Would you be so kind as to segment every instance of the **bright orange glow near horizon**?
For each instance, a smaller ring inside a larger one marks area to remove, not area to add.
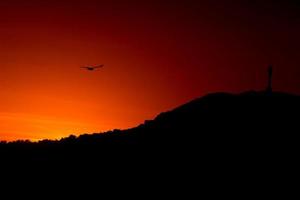
[[[252,89],[262,89],[265,85],[265,70],[267,65],[271,63],[275,65],[275,88],[289,92],[300,93],[299,80],[300,71],[299,67],[299,11],[286,4],[266,7],[262,12],[260,5],[197,3],[185,2],[161,3],[153,1],[129,1],[125,3],[120,1],[71,1],[67,0],[57,1],[24,1],[13,0],[0,2],[0,48],[1,52],[0,63],[0,140],[31,139],[29,140],[53,139],[86,133],[102,132],[108,130],[134,127],[147,119],[152,119],[158,114],[209,92],[224,91],[236,92]],[[94,71],[82,70],[80,66],[104,64],[104,68]]]

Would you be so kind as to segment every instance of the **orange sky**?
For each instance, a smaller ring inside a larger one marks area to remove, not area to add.
[[[279,89],[300,94],[299,69],[299,7],[287,4],[282,5],[221,3],[179,3],[175,1],[171,3],[140,2],[130,1],[67,1],[23,1],[14,0],[0,3],[0,63],[1,67],[0,78],[0,140],[30,139],[35,140],[48,138],[53,139],[75,134],[99,132],[116,128],[126,128],[135,126],[165,111],[208,92],[221,91],[237,92],[249,89],[262,89],[265,83],[265,68],[270,62],[277,66],[277,78],[274,84]],[[105,64],[104,68],[93,72],[82,70],[80,66]]]

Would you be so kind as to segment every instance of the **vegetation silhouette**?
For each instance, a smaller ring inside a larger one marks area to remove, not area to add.
[[[250,91],[240,94],[218,93],[208,95],[194,100],[171,111],[162,113],[153,120],[147,120],[137,127],[126,130],[115,130],[104,133],[86,134],[77,137],[73,135],[58,141],[45,140],[37,142],[24,141],[6,142],[0,142],[0,150],[3,159],[14,160],[25,162],[34,161],[75,161],[88,160],[101,163],[106,159],[114,158],[114,160],[131,158],[139,160],[149,158],[160,159],[166,157],[180,159],[181,154],[185,160],[188,156],[196,157],[202,156],[212,157],[226,154],[239,159],[249,154],[261,159],[265,153],[269,153],[268,157],[277,156],[277,151],[286,152],[293,156],[293,150],[296,144],[299,128],[297,116],[300,112],[300,96],[277,92],[258,92]]]
[[[162,113],[152,120],[147,120],[142,124],[134,128],[126,130],[115,130],[99,134],[72,136],[56,141],[46,140],[34,143],[28,141],[4,142],[0,143],[1,167],[8,166],[3,172],[16,171],[27,168],[41,171],[43,182],[50,182],[44,176],[55,169],[59,172],[59,179],[70,174],[66,182],[83,178],[85,184],[91,179],[97,183],[100,181],[115,188],[116,183],[123,183],[116,188],[126,188],[144,191],[150,188],[152,181],[158,187],[164,188],[164,192],[187,191],[194,189],[190,195],[199,195],[199,186],[201,182],[201,190],[210,195],[239,194],[257,196],[263,187],[263,192],[268,196],[272,194],[278,196],[274,191],[290,190],[293,186],[293,178],[298,170],[299,144],[299,121],[297,117],[300,112],[300,96],[276,92],[257,92],[252,91],[239,94],[217,93],[208,95],[190,102],[170,111]],[[283,192],[283,197],[290,193]],[[173,189],[168,191],[166,185]],[[150,189],[152,193],[158,191]],[[73,168],[78,169],[72,173]],[[133,181],[133,186],[128,182]]]
[[[224,194],[230,191],[234,194],[240,193],[249,194],[256,192],[252,187],[261,188],[268,196],[275,190],[281,190],[285,187],[289,189],[293,187],[292,182],[289,177],[294,177],[298,170],[299,144],[298,134],[299,130],[300,96],[279,92],[274,92],[271,87],[272,67],[269,71],[268,89],[263,91],[250,91],[239,94],[221,93],[213,93],[189,102],[170,111],[159,114],[155,119],[146,121],[137,127],[125,130],[113,130],[105,133],[85,134],[77,137],[73,135],[57,141],[47,140],[36,142],[25,141],[5,142],[0,143],[1,166],[5,165],[21,167],[38,168],[48,172],[58,167],[64,177],[74,167],[79,170],[71,173],[71,177],[78,179],[81,175],[85,177],[95,177],[106,184],[116,185],[119,181],[123,180],[122,188],[127,185],[129,180],[135,180],[135,190],[148,188],[151,181],[165,189],[165,184],[175,189],[171,191],[198,187],[197,183],[202,182],[201,188],[211,194]],[[198,195],[199,188],[195,190]]]

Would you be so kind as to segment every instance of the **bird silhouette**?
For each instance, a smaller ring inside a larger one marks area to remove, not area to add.
[[[90,71],[93,71],[98,68],[101,68],[105,65],[101,64],[103,65],[91,66],[79,67]]]

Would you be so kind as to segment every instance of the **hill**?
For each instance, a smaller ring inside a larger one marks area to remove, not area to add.
[[[107,187],[121,183],[117,188],[129,188],[135,191],[139,190],[157,194],[158,190],[152,190],[152,182],[165,193],[172,194],[182,190],[184,196],[188,195],[192,196],[201,195],[199,191],[216,196],[232,195],[257,196],[262,192],[266,195],[278,196],[278,192],[283,190],[282,197],[286,197],[288,191],[295,187],[293,180],[298,171],[299,143],[298,135],[299,131],[300,96],[276,92],[247,92],[240,94],[215,93],[194,100],[170,111],[162,113],[152,120],[148,120],[137,127],[126,130],[116,130],[100,134],[82,135],[78,137],[72,136],[56,141],[47,140],[34,143],[26,141],[19,141],[0,144],[1,166],[3,172],[11,172],[15,173],[27,169],[35,173],[39,170],[40,183],[49,183],[51,179],[49,172],[53,172],[55,185],[67,175],[67,184],[79,183],[71,180],[83,179],[85,183],[93,181]],[[134,181],[133,186],[127,183]],[[30,180],[30,176],[23,180]],[[171,190],[167,190],[168,185]]]
[[[100,134],[82,135],[78,137],[72,136],[56,141],[52,141],[46,140],[35,143],[20,141],[9,143],[1,143],[0,149],[5,158],[9,159],[26,160],[48,160],[55,159],[70,160],[91,159],[95,161],[101,158],[114,156],[119,156],[123,158],[127,155],[132,156],[136,156],[143,154],[159,157],[166,152],[170,157],[175,156],[179,153],[183,154],[187,153],[194,156],[200,151],[208,151],[207,154],[230,152],[231,156],[248,152],[255,153],[269,151],[275,152],[280,150],[285,152],[289,149],[294,147],[298,141],[297,138],[299,132],[298,119],[300,108],[300,96],[276,92],[271,93],[267,92],[246,92],[241,94],[216,93],[207,95],[167,112],[162,113],[153,120],[149,120],[137,127],[126,130],[116,130]]]

